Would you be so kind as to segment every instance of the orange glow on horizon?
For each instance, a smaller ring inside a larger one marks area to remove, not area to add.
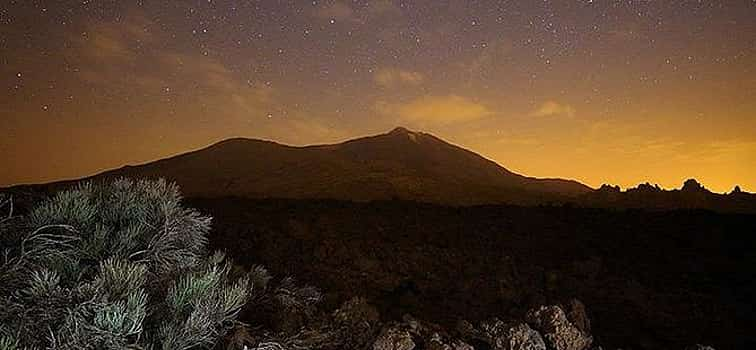
[[[746,191],[756,192],[756,47],[756,5],[745,3],[715,6],[714,2],[686,7],[661,3],[608,5],[577,2],[550,4],[527,2],[473,4],[419,1],[410,6],[387,0],[373,6],[337,1],[332,4],[262,2],[257,9],[244,6],[232,10],[214,3],[163,8],[158,4],[100,4],[70,12],[62,6],[51,6],[42,17],[34,4],[20,3],[9,7],[10,22],[3,24],[0,105],[0,159],[5,160],[0,173],[0,186],[77,178],[127,164],[138,164],[193,150],[233,136],[267,139],[294,145],[329,143],[387,131],[399,125],[429,133],[490,158],[506,168],[527,176],[575,179],[595,188],[606,183],[628,188],[645,182],[678,189],[686,178],[695,178],[713,192],[729,192],[736,184]]]

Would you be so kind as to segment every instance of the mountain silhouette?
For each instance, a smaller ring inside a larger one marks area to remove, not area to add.
[[[540,179],[517,174],[486,158],[427,133],[412,131],[399,126],[387,133],[350,140],[342,143],[296,147],[258,139],[234,138],[221,141],[205,148],[141,165],[122,167],[82,179],[39,185],[21,185],[9,189],[19,198],[58,191],[82,180],[98,181],[120,177],[143,178],[163,178],[177,183],[186,197],[206,198],[237,197],[256,199],[331,199],[353,201],[391,200],[395,199],[458,206],[498,204],[533,205],[550,204],[567,204],[585,207],[665,210],[670,209],[706,209],[718,211],[756,213],[756,196],[736,188],[729,194],[712,193],[694,179],[687,180],[680,189],[666,190],[649,182],[623,191],[617,186],[605,185],[595,190],[576,181],[560,179]]]
[[[199,150],[137,166],[128,166],[99,174],[89,178],[97,180],[124,176],[138,178],[162,177],[178,183],[186,197],[212,197],[235,196],[250,198],[285,198],[298,199],[313,198],[361,201],[397,199],[456,205],[487,204],[496,203],[533,204],[570,198],[590,192],[591,188],[576,181],[557,179],[537,179],[516,174],[477,154],[444,141],[430,134],[412,131],[400,127],[384,134],[360,138],[337,144],[296,147],[261,140],[241,138],[228,139]]]

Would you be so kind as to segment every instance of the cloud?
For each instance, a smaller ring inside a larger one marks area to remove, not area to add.
[[[154,112],[164,114],[169,107],[165,100],[186,101],[173,110],[195,115],[198,108],[225,113],[230,116],[255,116],[266,118],[273,104],[274,89],[258,82],[243,80],[219,60],[211,56],[196,52],[167,49],[159,45],[170,36],[143,15],[131,14],[118,23],[98,23],[90,25],[83,36],[75,35],[76,50],[72,50],[70,59],[82,62],[79,76],[84,82],[105,88],[139,92],[140,103],[133,107],[155,105]],[[148,65],[135,64],[142,61],[152,63]],[[113,82],[114,76],[124,77]]]
[[[376,71],[374,75],[374,81],[379,85],[383,87],[391,87],[399,85],[418,85],[423,82],[424,76],[419,72],[390,68],[383,68]]]
[[[83,48],[83,52],[86,56],[110,63],[113,61],[126,62],[133,62],[136,58],[138,51],[134,48],[149,44],[153,41],[153,35],[149,28],[154,24],[142,16],[135,15],[130,17],[128,21],[117,25],[104,23],[92,25],[85,32],[72,38],[73,42],[77,43]]]
[[[444,125],[474,121],[485,117],[491,114],[491,111],[484,105],[477,103],[466,97],[455,95],[427,95],[415,99],[405,103],[397,103],[381,102],[377,104],[377,108],[380,113],[387,115],[393,115],[401,119],[402,122],[414,125],[422,126],[437,125]]]
[[[538,117],[560,116],[564,116],[569,118],[573,118],[576,112],[575,108],[570,105],[566,104],[562,104],[555,101],[545,101],[540,107],[533,111],[532,111],[530,115]]]
[[[111,35],[111,33],[101,32],[97,32],[89,39],[91,44],[89,53],[90,53],[95,57],[105,60],[110,59],[118,59],[128,61],[133,61],[135,55],[133,51],[126,46],[122,39]]]

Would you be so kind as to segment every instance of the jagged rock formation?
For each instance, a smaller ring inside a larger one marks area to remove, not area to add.
[[[693,179],[689,179],[684,182],[682,189],[681,187],[681,191],[686,192],[694,193],[697,192],[708,192],[697,180]]]
[[[579,205],[590,207],[622,208],[664,210],[689,209],[706,209],[721,212],[756,213],[756,195],[742,191],[738,185],[728,194],[713,193],[695,179],[687,179],[679,189],[665,190],[657,184],[651,184],[647,182],[623,191],[618,186],[602,185],[599,189],[578,197],[576,201]]]

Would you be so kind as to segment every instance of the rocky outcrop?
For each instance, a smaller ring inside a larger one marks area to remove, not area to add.
[[[545,341],[549,348],[559,350],[582,350],[586,349],[591,345],[593,340],[591,336],[583,332],[568,319],[564,311],[558,306],[543,306],[528,312],[526,316],[527,322],[543,335]]]
[[[689,179],[684,182],[682,189],[681,187],[681,191],[686,192],[703,192],[707,190],[696,180],[694,179]]]

